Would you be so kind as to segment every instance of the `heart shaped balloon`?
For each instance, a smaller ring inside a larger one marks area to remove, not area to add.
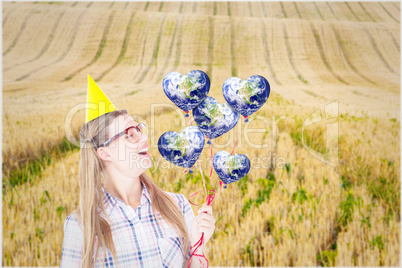
[[[232,77],[227,79],[224,83],[222,88],[224,97],[226,101],[230,104],[232,108],[240,114],[246,117],[252,114],[262,107],[267,100],[269,96],[270,92],[270,86],[268,82],[264,77],[258,75],[254,75],[243,81],[237,77]]]
[[[226,184],[238,181],[242,178],[249,172],[250,168],[250,162],[247,156],[241,154],[231,155],[225,151],[218,151],[213,158],[213,165],[216,172],[221,180]]]
[[[239,118],[239,114],[231,108],[230,104],[226,103],[221,104],[212,97],[207,96],[202,103],[193,109],[192,113],[195,121],[199,128],[208,138],[212,139],[220,136],[227,132],[234,127],[237,123]]]
[[[161,154],[165,159],[174,164],[183,167],[191,168],[197,160],[202,151],[204,146],[205,140],[203,133],[195,126],[191,126],[184,128],[182,132],[180,133],[173,131],[168,131],[161,135],[158,141],[158,149]]]
[[[209,91],[210,87],[210,80],[207,74],[199,70],[194,70],[184,75],[177,72],[171,72],[166,75],[163,80],[163,89],[168,98],[176,105],[181,109],[187,112],[194,108],[202,102],[206,97]]]

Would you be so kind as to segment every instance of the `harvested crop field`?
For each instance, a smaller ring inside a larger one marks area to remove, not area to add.
[[[239,134],[239,142],[234,152],[244,154],[255,161],[247,177],[218,193],[213,208],[217,221],[214,235],[208,243],[206,253],[210,266],[400,266],[400,2],[323,2],[2,2],[3,110],[2,138],[3,212],[3,266],[60,266],[64,220],[78,205],[79,150],[70,134],[76,138],[85,117],[84,110],[76,108],[86,102],[87,74],[91,75],[118,108],[127,110],[134,119],[145,120],[150,127],[149,153],[154,157],[154,166],[146,172],[163,190],[180,193],[188,197],[203,187],[200,172],[194,167],[194,174],[183,174],[184,168],[171,165],[158,153],[157,140],[161,134],[170,130],[181,131],[188,123],[163,92],[162,81],[167,73],[174,71],[184,74],[196,69],[206,72],[212,81],[209,95],[223,103],[222,86],[227,78],[235,76],[245,79],[256,74],[264,76],[270,82],[271,94],[266,104],[251,117],[247,125],[241,119],[235,128],[213,141],[214,153],[220,150],[231,151]],[[200,156],[204,174],[209,174],[209,147]],[[199,205],[205,197],[202,192],[190,200]],[[212,181],[217,182],[218,176],[213,172]]]

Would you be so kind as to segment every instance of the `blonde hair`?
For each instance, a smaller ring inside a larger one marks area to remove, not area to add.
[[[106,212],[103,202],[103,194],[101,180],[101,174],[104,169],[101,161],[96,152],[94,143],[98,146],[109,139],[109,126],[116,117],[127,114],[127,110],[117,110],[105,114],[88,122],[82,126],[79,135],[82,142],[80,154],[79,181],[80,191],[79,206],[74,212],[80,222],[83,229],[83,233],[84,245],[82,255],[82,261],[83,267],[90,267],[92,263],[93,254],[96,253],[93,264],[96,264],[96,260],[100,246],[103,246],[103,253],[106,257],[106,246],[110,250],[117,264],[118,264],[117,255],[112,236],[111,228],[108,222],[100,216],[98,209],[100,207],[108,219],[113,224]],[[183,259],[184,259],[189,248],[189,237],[182,211],[172,197],[163,191],[144,173],[140,177],[150,194],[152,203],[152,211],[159,224],[156,211],[160,213],[167,223],[175,229],[178,234],[181,234],[184,245]],[[95,237],[99,239],[95,250]],[[103,260],[103,268],[105,264]]]

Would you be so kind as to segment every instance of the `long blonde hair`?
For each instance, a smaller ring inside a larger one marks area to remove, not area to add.
[[[101,208],[111,224],[112,222],[106,212],[103,202],[103,194],[101,180],[101,175],[104,169],[101,161],[96,152],[93,142],[98,146],[109,139],[109,126],[116,117],[127,114],[127,110],[117,110],[105,114],[88,122],[82,126],[79,134],[81,142],[79,177],[80,194],[79,207],[74,211],[83,228],[83,233],[84,245],[82,255],[82,261],[83,267],[90,267],[92,264],[92,259],[95,251],[95,259],[93,264],[96,264],[96,260],[100,246],[103,246],[103,253],[106,257],[106,246],[110,250],[117,264],[118,263],[116,250],[113,241],[111,228],[108,222],[100,216],[98,208]],[[184,259],[189,248],[189,237],[185,221],[181,210],[178,205],[171,196],[163,191],[144,173],[140,177],[150,194],[152,203],[152,210],[157,221],[159,224],[156,211],[159,211],[165,221],[176,230],[176,232],[182,236],[184,247],[183,257]],[[95,237],[99,239],[95,250]]]

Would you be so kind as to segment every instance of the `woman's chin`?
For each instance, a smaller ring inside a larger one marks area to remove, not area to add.
[[[151,159],[151,157],[148,153],[144,155],[142,155],[142,156],[144,160],[141,162],[144,164],[144,168],[147,169],[148,169],[153,166],[153,163]]]

